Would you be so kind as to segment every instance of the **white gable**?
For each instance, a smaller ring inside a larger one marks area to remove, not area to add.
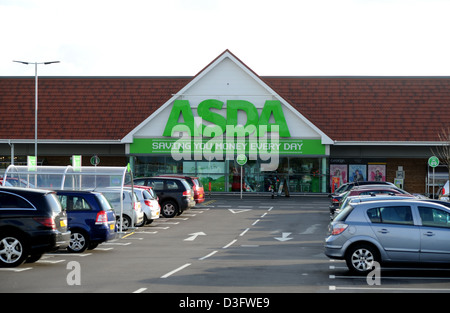
[[[212,99],[218,100],[224,103],[224,109],[228,100],[244,100],[253,104],[260,114],[266,101],[271,100],[277,100],[281,102],[283,112],[292,138],[313,139],[321,139],[322,144],[331,144],[332,140],[311,123],[288,103],[278,95],[269,87],[255,74],[236,58],[230,52],[226,51],[199,74],[188,84],[125,137],[122,141],[130,144],[134,138],[157,138],[163,136],[163,132],[167,122],[175,100],[188,100],[194,116],[197,116],[197,108],[199,103],[205,100]],[[246,120],[246,116],[243,111],[239,111],[238,124],[245,124]],[[227,111],[223,109],[220,111],[213,109],[218,113],[225,117]]]

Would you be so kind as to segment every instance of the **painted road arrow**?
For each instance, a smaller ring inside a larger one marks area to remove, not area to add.
[[[287,241],[292,239],[294,238],[288,238],[291,233],[282,233],[282,237],[275,237],[276,240],[284,242],[285,241]]]
[[[189,234],[191,236],[183,240],[186,241],[192,241],[194,240],[199,236],[207,235],[203,232],[199,232],[195,233]]]

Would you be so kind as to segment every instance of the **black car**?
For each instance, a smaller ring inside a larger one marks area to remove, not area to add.
[[[67,227],[67,216],[56,196],[54,191],[23,188],[7,187],[0,187],[0,266],[7,267],[14,267],[21,264],[25,261],[32,262],[38,261],[44,253],[67,247],[70,241],[70,232]]]
[[[170,218],[180,214],[185,210],[195,206],[194,193],[190,186],[185,179],[172,177],[148,177],[146,178],[137,178],[133,180],[134,184],[152,187],[158,197],[161,208],[161,214],[165,217]]]

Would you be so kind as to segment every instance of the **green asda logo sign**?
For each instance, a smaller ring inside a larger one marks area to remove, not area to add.
[[[246,113],[247,121],[244,127],[247,131],[247,135],[265,136],[267,132],[271,132],[275,125],[280,137],[290,137],[290,134],[281,105],[280,101],[274,100],[270,100],[266,101],[260,116],[255,106],[248,101],[242,100],[228,100],[226,104],[226,118],[212,109],[223,110],[224,102],[213,99],[209,99],[201,102],[198,106],[197,111],[198,115],[202,122],[197,128],[195,120],[190,104],[188,100],[178,100],[174,101],[173,107],[163,133],[164,137],[171,137],[174,132],[182,126],[189,130],[191,136],[201,136],[210,137],[219,136],[226,133],[227,126],[238,126],[238,111]],[[202,121],[210,122],[216,127],[207,126]],[[268,122],[273,115],[274,123]],[[185,122],[179,123],[180,116]]]
[[[276,170],[278,155],[326,155],[326,150],[320,139],[292,139],[282,108],[280,101],[274,100],[267,100],[260,114],[255,106],[247,100],[226,100],[226,108],[224,102],[213,99],[203,100],[198,106],[195,118],[188,100],[175,100],[163,133],[164,138],[135,138],[130,146],[130,154],[171,154],[175,160],[208,159],[224,160],[224,155],[228,159],[240,154],[247,154],[250,160],[256,160],[258,156],[262,160],[270,160]],[[246,117],[246,125],[238,125],[238,117],[243,112]],[[225,110],[225,116],[219,112]]]

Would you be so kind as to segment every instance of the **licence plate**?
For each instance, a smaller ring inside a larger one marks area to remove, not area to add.
[[[67,225],[66,220],[60,220],[60,226],[62,227],[66,227]]]
[[[110,230],[114,230],[115,228],[115,224],[110,224]]]

